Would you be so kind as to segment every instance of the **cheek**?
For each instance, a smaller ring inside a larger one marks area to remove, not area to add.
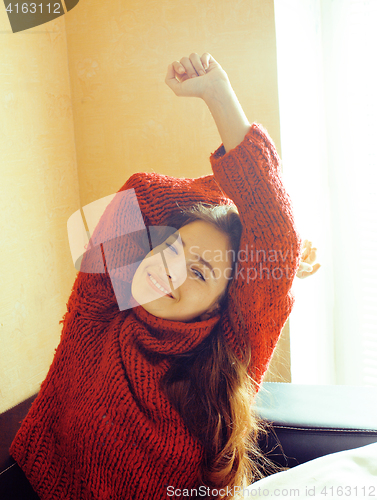
[[[158,261],[158,256],[155,255],[151,252],[145,256],[143,260],[140,264],[135,273],[134,278],[136,277],[136,276],[140,278],[142,275],[146,273],[148,268],[152,267],[157,265]]]
[[[179,291],[181,300],[185,299],[185,302],[195,302],[199,297],[202,301],[205,295],[203,292],[202,287],[198,286],[198,283],[195,283],[195,280],[189,277],[189,274],[186,279],[177,289]]]
[[[187,280],[190,282],[185,290],[185,295],[188,299],[190,303],[194,304],[200,307],[207,307],[214,299],[217,294],[214,290],[204,284],[197,283],[193,280]]]

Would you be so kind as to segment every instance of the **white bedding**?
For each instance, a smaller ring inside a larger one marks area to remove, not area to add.
[[[256,482],[243,490],[243,499],[249,499],[273,498],[278,499],[307,499],[314,498],[326,500],[339,499],[377,499],[377,442],[369,445],[324,456],[282,472],[270,476]]]

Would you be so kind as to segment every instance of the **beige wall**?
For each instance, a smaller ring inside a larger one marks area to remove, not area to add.
[[[164,83],[168,63],[192,52],[210,52],[226,70],[249,120],[263,123],[280,149],[273,0],[193,0],[189,2],[173,0],[117,1],[82,0],[68,14],[52,22],[21,33],[2,35],[3,49],[0,57],[1,71],[0,86],[3,112],[0,117],[2,169],[2,227],[3,258],[2,262],[0,379],[2,400],[0,412],[38,391],[59,340],[61,319],[75,274],[69,251],[66,233],[66,220],[79,206],[79,192],[81,206],[113,193],[136,171],[154,171],[169,175],[193,177],[210,173],[209,156],[220,144],[216,128],[205,105],[201,100],[177,98]],[[4,11],[0,9],[1,30],[9,30],[9,24]]]
[[[36,392],[47,371],[60,335],[61,327],[58,323],[65,311],[65,306],[75,273],[71,263],[66,233],[66,222],[71,213],[79,208],[76,159],[64,19],[60,18],[37,30],[35,34],[29,32],[11,33],[5,9],[0,8],[1,49],[0,58],[0,188],[1,202],[0,219],[1,235],[0,342],[0,413]]]
[[[155,171],[174,176],[196,176],[210,173],[209,155],[219,144],[218,132],[203,102],[192,99],[177,98],[164,83],[167,66],[171,62],[193,52],[210,52],[226,69],[249,119],[263,122],[279,147],[279,128],[273,0],[190,0],[151,0],[105,1],[82,0],[67,16],[66,23],[77,154],[81,196],[84,204],[116,191],[129,175],[137,171]]]

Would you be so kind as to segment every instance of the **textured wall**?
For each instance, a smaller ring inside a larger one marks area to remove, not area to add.
[[[181,0],[107,1],[82,0],[67,16],[67,37],[81,198],[84,204],[116,191],[133,172],[140,171],[155,171],[168,175],[193,177],[210,173],[209,156],[220,144],[217,130],[204,103],[199,100],[176,97],[164,82],[168,63],[194,52],[210,52],[228,72],[234,88],[250,120],[263,122],[279,147],[279,128],[273,0],[193,0],[189,2]]]
[[[1,205],[0,216],[1,237],[0,342],[0,413],[36,392],[45,377],[61,332],[60,322],[75,273],[70,258],[66,230],[67,219],[79,206],[76,160],[64,20],[60,18],[33,30],[12,34],[4,7],[0,11],[0,169],[1,173],[0,192]]]
[[[1,201],[2,247],[1,333],[0,370],[1,411],[35,393],[46,374],[59,338],[61,319],[75,274],[69,251],[66,233],[66,220],[79,206],[78,189],[82,206],[114,192],[136,171],[153,171],[180,177],[193,177],[211,173],[208,156],[220,145],[218,132],[204,103],[199,100],[176,97],[164,82],[167,64],[193,52],[210,52],[226,70],[250,121],[260,121],[268,130],[280,152],[280,145],[273,0],[146,0],[142,2],[134,0],[82,0],[67,15],[49,23],[17,34],[11,34],[5,11],[0,9],[2,51],[0,58],[1,147],[2,169]],[[282,369],[274,367],[275,374]]]

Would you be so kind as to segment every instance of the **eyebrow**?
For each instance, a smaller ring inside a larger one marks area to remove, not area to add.
[[[219,279],[215,276],[212,265],[201,256],[199,254],[197,261],[204,265],[205,266],[210,269],[212,275],[216,282]],[[187,246],[186,245],[182,237],[180,235],[183,247]]]

